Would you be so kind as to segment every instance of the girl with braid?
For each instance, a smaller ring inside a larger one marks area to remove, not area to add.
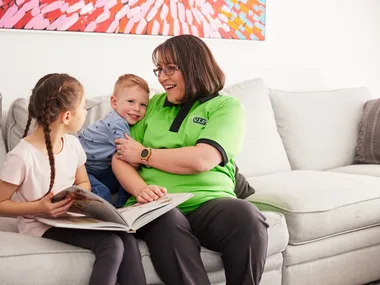
[[[39,80],[33,90],[28,108],[29,115],[24,137],[14,149],[9,152],[0,174],[0,215],[13,216],[18,216],[18,229],[20,233],[47,238],[91,250],[96,258],[90,280],[88,284],[113,285],[118,281],[120,285],[128,284],[138,285],[146,283],[137,242],[133,235],[125,232],[93,231],[87,230],[50,227],[37,221],[34,217],[39,216],[58,217],[66,213],[72,202],[69,197],[55,204],[50,199],[57,193],[73,184],[90,191],[90,184],[85,167],[86,155],[77,138],[68,134],[79,131],[85,120],[86,116],[84,91],[82,85],[74,78],[66,74],[49,74]],[[27,136],[32,118],[36,120],[37,126],[34,132]]]

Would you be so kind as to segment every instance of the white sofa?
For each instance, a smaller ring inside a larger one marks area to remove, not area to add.
[[[257,192],[247,198],[263,210],[269,224],[269,238],[268,255],[261,285],[290,285],[363,284],[380,279],[380,165],[353,165],[358,126],[364,103],[372,98],[366,88],[356,88],[310,93],[284,92],[267,89],[262,80],[254,79],[225,88],[222,94],[239,98],[247,110],[247,132],[242,153],[237,160],[237,165]],[[71,246],[48,240],[16,234],[15,218],[0,218],[0,284],[87,284],[94,258],[91,252]],[[20,139],[26,120],[26,99],[17,99],[9,110],[4,130],[6,148],[11,150]],[[224,274],[220,254],[202,248],[202,257],[212,284],[224,284]],[[108,111],[108,96],[88,99],[88,115],[87,122],[91,122],[103,115]],[[141,241],[140,247],[148,284],[162,284],[153,268],[146,245]],[[0,142],[2,158],[6,151]]]

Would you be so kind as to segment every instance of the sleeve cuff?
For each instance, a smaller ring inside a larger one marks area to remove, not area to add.
[[[212,140],[208,139],[201,138],[203,139],[198,139],[196,143],[204,143],[212,146],[218,150],[221,153],[222,157],[222,163],[221,161],[220,166],[225,166],[227,164],[228,160],[227,154],[226,153],[222,146],[216,142]]]

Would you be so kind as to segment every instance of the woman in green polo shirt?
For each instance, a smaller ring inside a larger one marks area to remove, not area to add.
[[[179,209],[175,209],[162,216],[137,231],[137,237],[145,240],[149,248],[151,258],[157,272],[166,285],[191,284],[202,285],[210,283],[200,256],[200,245],[215,251],[221,252],[226,276],[227,285],[259,284],[264,267],[267,249],[267,225],[264,218],[254,205],[244,200],[237,199],[234,193],[235,174],[234,159],[241,149],[245,130],[245,110],[239,101],[233,97],[222,96],[218,93],[224,86],[224,74],[215,61],[211,52],[204,42],[195,36],[181,35],[169,39],[157,47],[153,52],[154,72],[166,92],[155,96],[150,100],[145,118],[131,128],[131,135],[134,139],[129,138],[117,140],[118,151],[112,162],[114,172],[123,187],[134,196],[127,203],[151,201],[167,193],[192,192],[194,197],[180,205]],[[142,164],[138,171],[129,164]]]

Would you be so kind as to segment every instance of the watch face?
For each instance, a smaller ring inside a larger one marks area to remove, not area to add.
[[[143,149],[141,153],[141,157],[144,158],[146,158],[149,153],[148,149]]]

